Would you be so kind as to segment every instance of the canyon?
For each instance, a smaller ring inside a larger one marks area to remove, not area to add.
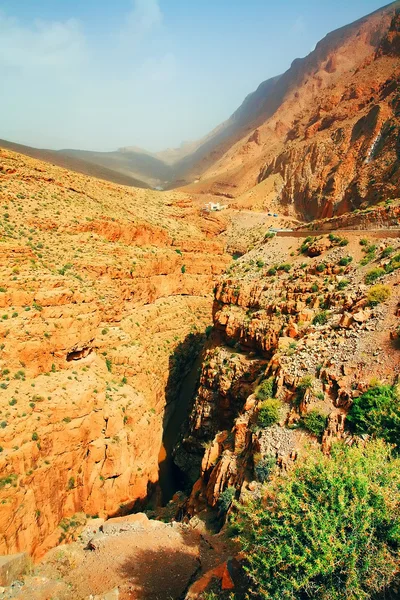
[[[79,512],[109,516],[146,498],[150,487],[158,478],[158,457],[165,421],[169,418],[168,406],[182,373],[176,371],[195,348],[211,321],[211,295],[214,278],[224,270],[229,259],[215,236],[225,225],[213,217],[199,217],[188,196],[173,193],[162,201],[154,193],[115,186],[66,172],[56,167],[43,169],[43,164],[2,149],[0,157],[3,206],[2,222],[0,307],[2,424],[1,435],[1,552],[10,553],[24,549],[38,557],[59,539],[53,535],[63,517]]]

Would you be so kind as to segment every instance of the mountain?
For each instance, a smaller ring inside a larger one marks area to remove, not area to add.
[[[274,203],[284,206],[285,211],[294,212],[307,219],[339,214],[392,197],[400,191],[400,94],[400,2],[395,2],[358,21],[327,35],[306,58],[295,60],[285,74],[261,85],[223,127],[222,132],[213,136],[191,156],[184,159],[188,168],[184,175],[186,180],[200,179],[199,183],[188,187],[187,191],[224,195],[234,199],[238,206],[267,208]]]
[[[0,139],[0,148],[4,148],[72,171],[122,185],[132,186],[142,188],[149,188],[148,184],[139,179],[135,179],[131,174],[119,172],[110,168],[105,164],[96,163],[72,154],[70,155],[52,150],[34,148],[29,146],[23,145]]]
[[[187,192],[223,196],[231,199],[238,207],[281,210],[288,215],[308,219],[334,215],[376,203],[399,192],[399,107],[400,59],[399,40],[400,4],[399,0],[353,23],[328,34],[307,57],[295,60],[287,71],[262,83],[227,120],[200,140],[183,143],[179,148],[153,153],[134,146],[121,148],[112,152],[96,152],[68,149],[55,152],[19,149],[19,151],[88,174],[130,185],[148,186],[163,189],[187,186]]]

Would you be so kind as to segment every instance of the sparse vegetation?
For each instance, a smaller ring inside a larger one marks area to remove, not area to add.
[[[328,314],[326,310],[323,310],[314,316],[312,322],[315,325],[325,325],[327,322],[328,318]]]
[[[374,282],[385,274],[385,270],[382,268],[377,267],[371,270],[366,274],[365,278],[365,282],[366,284],[370,284]]]
[[[273,377],[263,380],[256,390],[255,394],[257,399],[260,400],[265,400],[269,398],[273,398],[274,394],[274,378]]]
[[[369,306],[375,306],[385,301],[389,298],[391,293],[389,287],[381,284],[377,284],[371,287],[369,291],[368,290],[367,301]]]

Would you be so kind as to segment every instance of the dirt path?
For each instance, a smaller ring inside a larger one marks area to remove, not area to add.
[[[61,546],[51,551],[39,566],[36,574],[54,581],[61,579],[68,587],[70,595],[65,596],[77,600],[87,600],[91,597],[102,598],[108,593],[115,590],[115,597],[121,600],[178,600],[184,597],[186,591],[195,578],[217,565],[229,556],[229,548],[218,538],[204,536],[190,527],[179,523],[164,523],[157,521],[149,521],[133,530],[123,531],[98,536],[93,550],[84,550],[85,544],[77,542],[66,546]],[[31,600],[30,592],[28,588],[18,598],[22,600]]]

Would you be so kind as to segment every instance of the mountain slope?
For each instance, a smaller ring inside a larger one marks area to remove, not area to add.
[[[399,125],[400,98],[398,93],[400,77],[399,44],[400,3],[396,2],[325,37],[307,58],[295,60],[290,69],[269,86],[257,109],[255,120],[259,124],[238,141],[233,137],[231,146],[226,152],[227,140],[211,152],[218,159],[212,164],[212,154],[204,157],[192,167],[191,175],[202,173],[200,183],[186,189],[197,192],[220,194],[237,198],[251,206],[258,194],[265,201],[265,208],[272,199],[306,218],[326,216],[357,208],[364,202],[370,204],[396,194],[400,187],[399,176],[400,153],[399,144]],[[252,199],[240,195],[253,190]]]
[[[61,153],[51,150],[44,150],[7,141],[0,139],[0,147],[61,167],[72,171],[118,184],[143,188],[150,187],[143,181],[135,178],[128,173],[120,173],[107,167],[107,165],[96,164],[79,156],[65,156]]]

